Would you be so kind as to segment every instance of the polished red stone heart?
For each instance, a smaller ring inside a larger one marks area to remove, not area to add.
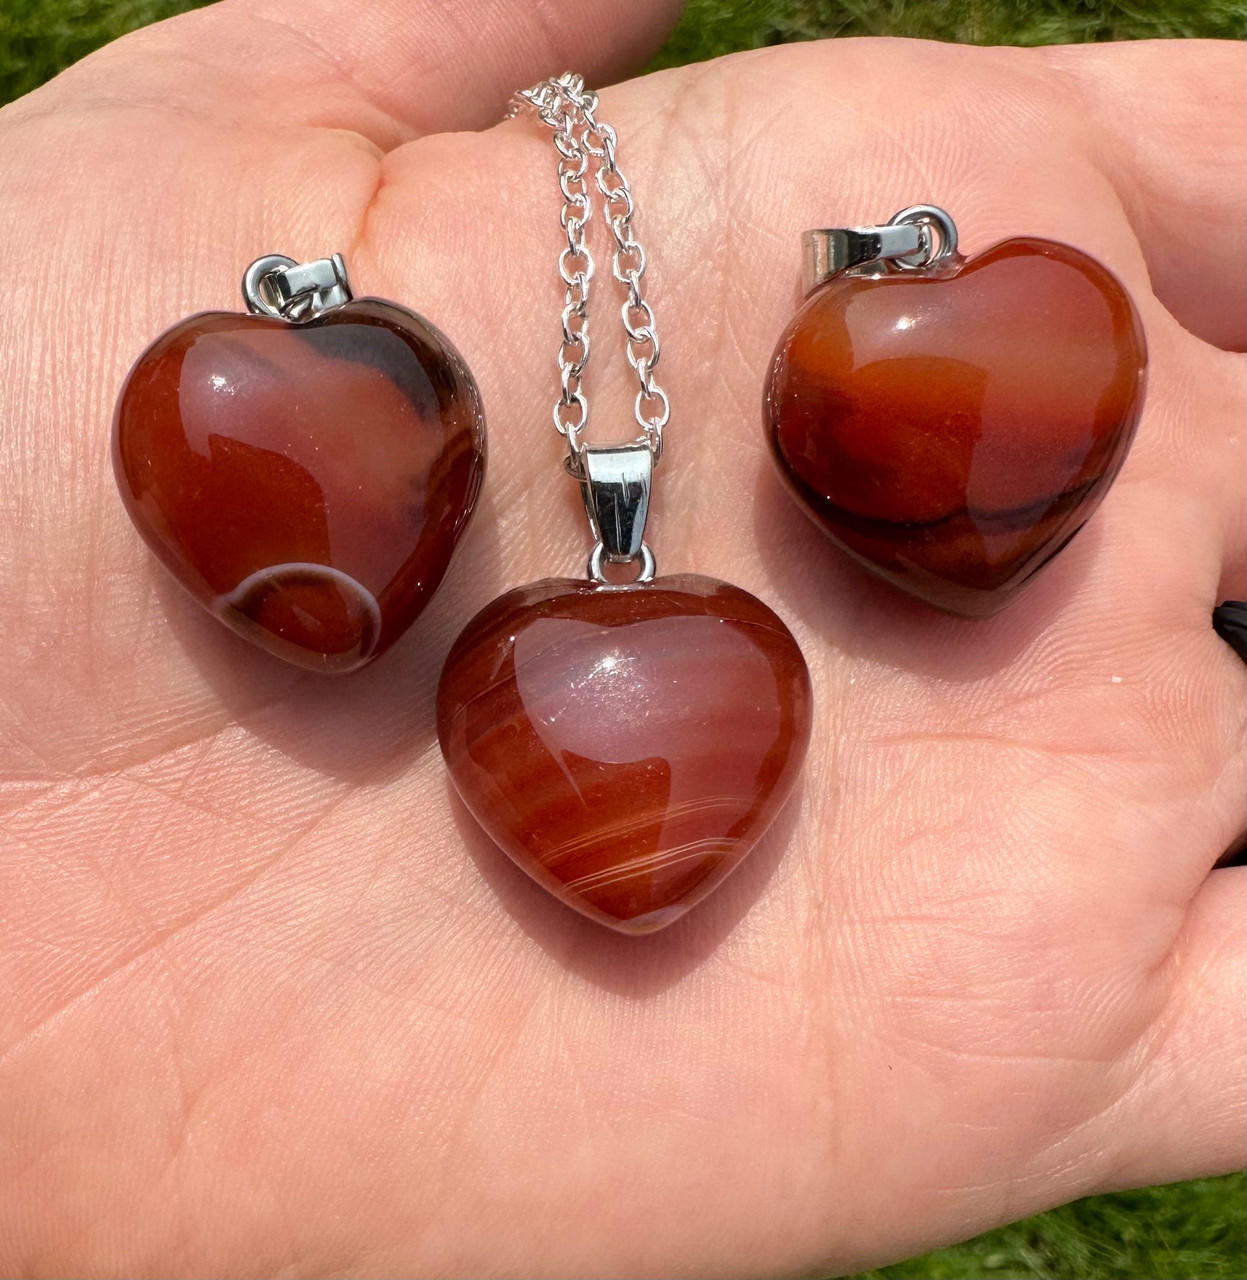
[[[177,580],[226,625],[269,652],[299,665],[326,672],[352,671],[384,652],[417,617],[442,579],[479,494],[485,459],[484,417],[475,383],[460,356],[440,332],[411,312],[377,299],[360,299],[298,325],[263,316],[213,312],[192,316],[170,329],[140,356],[121,391],[114,422],[113,461],[123,500],[140,533]]]
[[[1072,247],[1037,239],[1014,239],[932,272],[836,277],[811,294],[779,341],[767,379],[764,415],[771,449],[791,490],[833,541],[873,572],[939,608],[974,616],[992,614],[1069,541],[1098,505],[1125,458],[1142,404],[1147,354],[1139,318],[1125,289],[1102,265]]]
[[[648,933],[670,924],[713,889],[744,857],[780,810],[800,770],[811,728],[811,690],[806,664],[791,633],[766,605],[740,588],[699,576],[674,576],[625,587],[546,579],[493,600],[465,629],[447,658],[436,700],[439,738],[455,787],[481,826],[520,867],[561,900],[591,918],[624,933]]]

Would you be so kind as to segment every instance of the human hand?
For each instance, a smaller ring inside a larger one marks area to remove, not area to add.
[[[432,697],[442,656],[475,609],[506,588],[581,565],[584,521],[549,424],[557,330],[557,198],[548,139],[530,120],[493,126],[510,91],[570,66],[598,85],[640,63],[674,4],[238,3],[140,32],[0,113],[8,303],[0,357],[4,505],[0,833],[0,1268],[25,1274],[732,1275],[847,1269],[902,1256],[1085,1193],[1231,1168],[1243,1153],[1243,868],[1211,868],[1242,830],[1244,668],[1208,625],[1214,601],[1243,593],[1243,356],[1244,270],[1241,50],[1197,43],[1016,51],[862,40],[769,50],[623,84],[602,94],[637,201],[673,414],[653,525],[662,568],[727,577],[775,606],[801,640],[814,676],[817,721],[801,793],[741,870],[683,922],[649,939],[616,938],[549,899],[490,847],[451,795],[433,735]],[[833,551],[779,490],[759,425],[762,371],[796,300],[801,229],[879,220],[920,199],[952,210],[969,253],[1014,233],[1065,239],[1101,259],[1132,289],[1150,340],[1149,397],[1131,457],[1091,524],[1010,611],[986,623],[942,618],[870,581]],[[482,508],[439,596],[396,651],[357,676],[324,682],[252,653],[168,585],[121,512],[107,456],[111,401],[132,358],[187,311],[235,305],[238,275],[261,252],[316,256],[342,250],[358,290],[409,304],[447,332],[478,376],[489,419],[491,459]],[[599,424],[629,420],[628,367],[603,339],[587,385]],[[602,287],[596,333],[615,324]]]

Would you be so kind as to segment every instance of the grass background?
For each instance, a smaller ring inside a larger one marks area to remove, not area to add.
[[[1247,1178],[1237,1175],[1086,1199],[856,1280],[978,1280],[989,1277],[1046,1280],[1245,1280],[1247,1276]],[[1160,37],[1243,38],[1247,33],[1247,0],[1018,0],[996,5],[987,0],[716,0],[690,0],[680,24],[657,57],[654,66],[680,65],[744,48],[839,35],[900,35],[974,43],[1032,44]],[[197,0],[0,0],[0,104],[25,93],[101,44],[130,29],[196,7]]]
[[[689,0],[682,20],[653,64],[660,67],[698,61],[744,48],[839,35],[898,35],[973,43],[1035,44],[1163,37],[1247,37],[1247,0],[1004,0],[1003,4],[984,0]],[[197,7],[206,0],[0,0],[0,105],[28,91],[64,67],[127,30]]]

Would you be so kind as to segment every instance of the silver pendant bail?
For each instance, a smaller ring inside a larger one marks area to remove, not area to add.
[[[653,456],[648,442],[641,441],[623,445],[609,446],[585,445],[579,459],[582,496],[595,542],[589,565],[589,576],[598,582],[605,581],[603,571],[605,563],[622,564],[640,561],[641,568],[637,581],[650,581],[655,571],[653,555],[644,541],[652,478]]]
[[[249,312],[298,323],[313,319],[326,311],[351,301],[353,297],[344,260],[339,253],[301,264],[283,255],[267,255],[258,259],[247,269],[242,282],[242,291]]]
[[[937,206],[917,205],[899,211],[884,225],[808,230],[802,237],[803,260],[802,289],[807,295],[822,284],[841,274],[883,274],[889,271],[924,270],[955,256],[957,249],[957,230],[951,215]]]

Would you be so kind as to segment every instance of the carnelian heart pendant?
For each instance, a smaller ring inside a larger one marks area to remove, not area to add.
[[[765,604],[741,589],[703,576],[672,576],[625,587],[552,579],[521,587],[493,601],[466,627],[447,659],[436,699],[439,740],[456,789],[481,826],[519,866],[558,898],[592,919],[628,934],[652,933],[679,918],[738,865],[779,811],[797,776],[811,731],[811,688],[805,662],[791,633]]]
[[[887,253],[887,237],[945,214],[928,206],[898,214],[887,227],[809,233],[822,278],[781,338],[769,368],[764,411],[769,442],[785,482],[831,539],[875,574],[941,609],[978,617],[994,613],[1072,538],[1100,502],[1123,462],[1141,409],[1147,354],[1138,315],[1125,289],[1107,269],[1075,248],[1041,239],[1009,239],[969,261],[955,255],[955,228],[936,223],[947,251],[914,268],[912,244]]]
[[[271,654],[325,673],[352,671],[384,652],[417,617],[442,579],[479,494],[485,461],[485,426],[478,390],[465,364],[447,338],[420,316],[380,299],[351,300],[340,258],[302,265],[275,256],[255,263],[243,287],[255,314],[203,313],[181,321],[140,355],[121,391],[114,422],[113,461],[123,501],[141,535],[177,580],[221,621]]]

